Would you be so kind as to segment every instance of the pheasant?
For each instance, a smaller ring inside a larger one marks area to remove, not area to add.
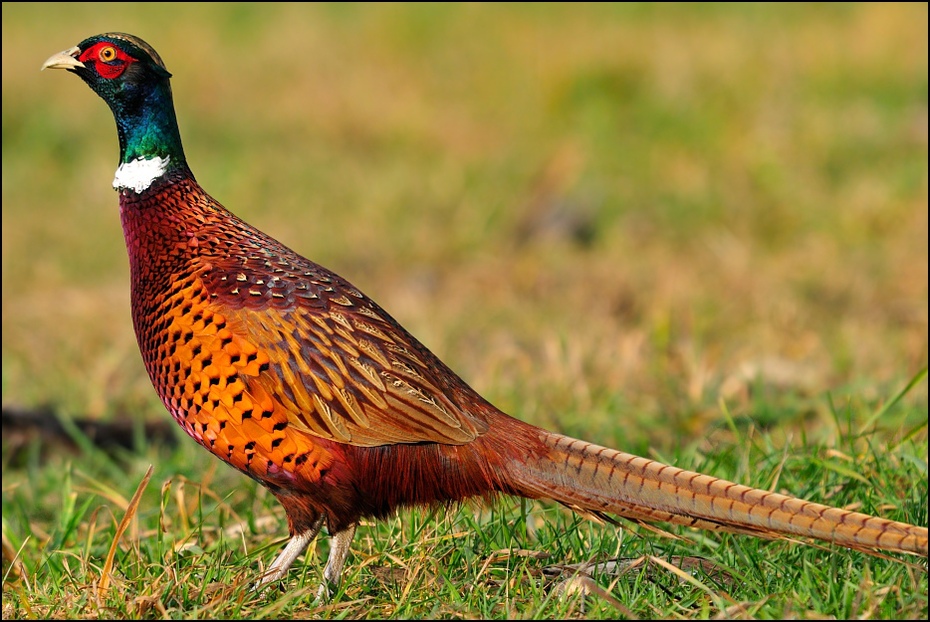
[[[325,523],[333,539],[319,594],[338,584],[356,528],[362,518],[382,519],[401,508],[509,495],[552,500],[585,514],[644,523],[659,522],[766,537],[805,536],[868,552],[874,549],[928,555],[928,529],[810,502],[733,483],[544,430],[509,416],[489,403],[371,299],[340,276],[307,259],[234,215],[208,194],[194,178],[183,152],[167,68],[154,49],[135,35],[111,33],[94,36],[48,59],[42,67],[64,69],[77,75],[109,105],[116,122],[121,156],[114,180],[131,271],[131,314],[142,358],[158,397],[185,432],[211,453],[269,489],[286,511],[290,540],[255,584],[258,589],[282,578]]]

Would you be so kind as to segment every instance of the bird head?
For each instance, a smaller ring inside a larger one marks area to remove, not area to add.
[[[43,70],[47,68],[64,69],[79,76],[112,107],[128,103],[136,99],[145,99],[145,94],[157,85],[164,88],[171,76],[158,54],[149,44],[137,37],[122,33],[108,33],[87,38],[76,46],[52,56],[42,66]]]

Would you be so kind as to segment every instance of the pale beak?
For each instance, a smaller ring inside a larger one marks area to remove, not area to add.
[[[43,70],[47,68],[68,69],[84,68],[86,66],[75,57],[81,52],[77,46],[56,54],[47,59],[40,70]]]

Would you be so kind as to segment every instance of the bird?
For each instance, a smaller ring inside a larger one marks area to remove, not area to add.
[[[501,495],[555,501],[581,514],[611,522],[661,523],[768,538],[800,536],[869,552],[879,550],[928,556],[928,529],[745,486],[542,429],[502,412],[479,394],[373,300],[341,276],[308,259],[238,217],[211,196],[197,183],[184,154],[167,67],[153,47],[135,35],[114,32],[92,36],[46,60],[42,68],[64,69],[82,79],[112,110],[119,138],[119,163],[113,180],[129,259],[132,321],[145,368],[162,403],[184,431],[212,454],[267,488],[285,510],[289,537],[286,545],[253,584],[257,591],[281,580],[325,524],[332,539],[318,594],[326,597],[338,586],[356,529],[362,519],[382,520],[407,507],[450,505],[465,501],[492,502]]]

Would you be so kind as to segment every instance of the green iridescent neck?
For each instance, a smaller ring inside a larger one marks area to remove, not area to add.
[[[160,84],[150,84],[147,91],[142,97],[129,99],[131,105],[111,105],[117,125],[120,147],[120,163],[125,164],[139,159],[146,160],[160,158],[170,161],[170,171],[187,164],[182,145],[169,85],[166,81]]]

